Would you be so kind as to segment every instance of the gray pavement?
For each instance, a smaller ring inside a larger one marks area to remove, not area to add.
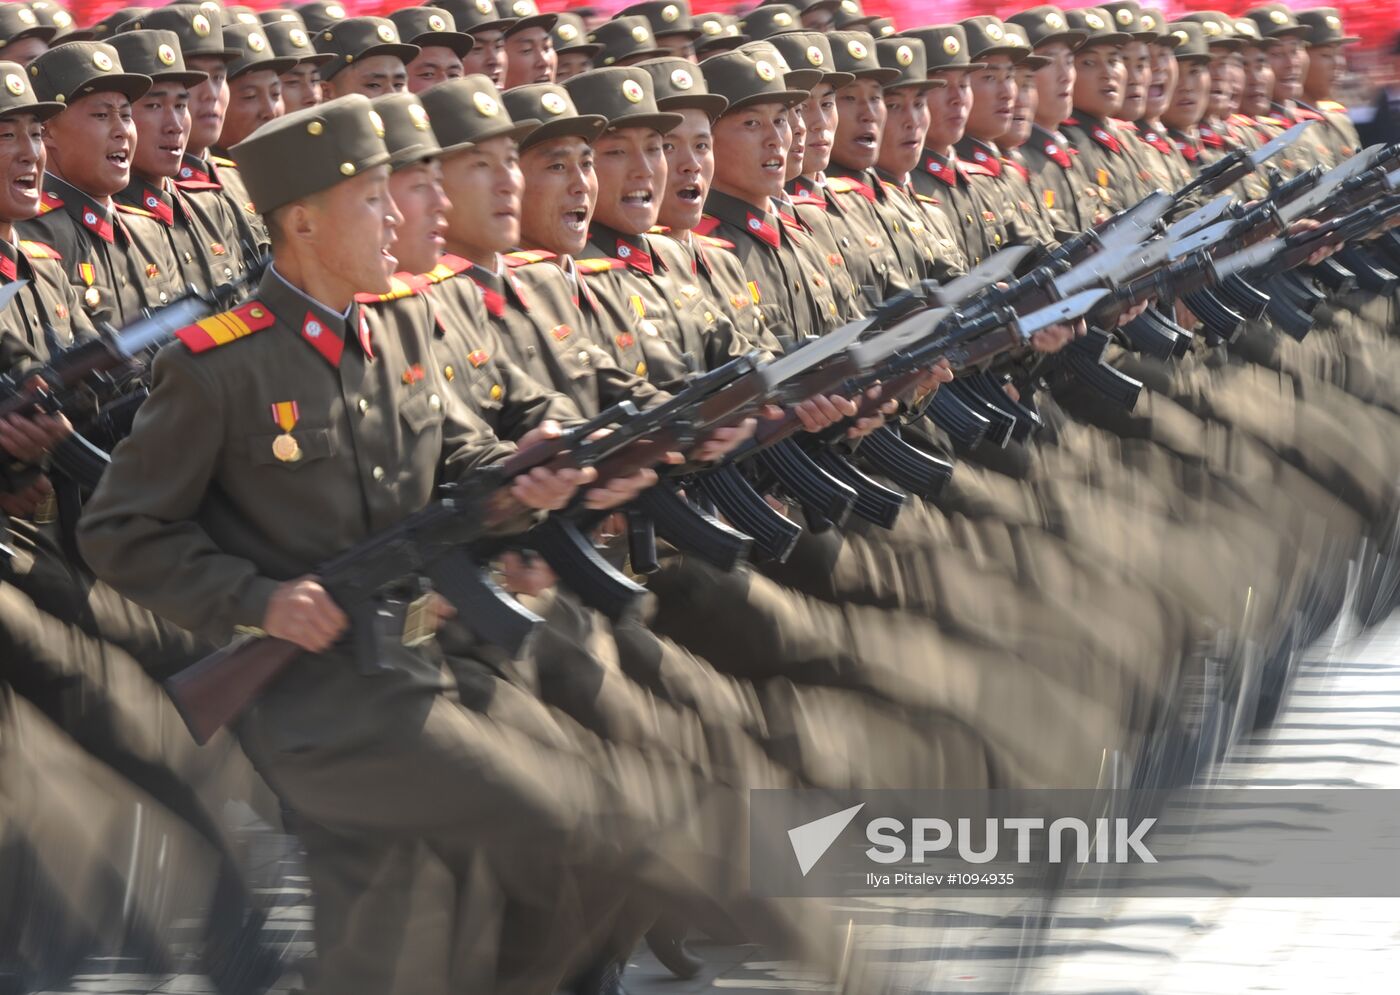
[[[928,901],[852,899],[834,909],[849,944],[882,980],[848,985],[852,992],[964,993],[1023,992],[1047,995],[1204,995],[1275,992],[1303,995],[1389,995],[1400,981],[1400,900],[1219,898],[1207,899],[1062,899],[1049,912],[1034,900],[982,898]],[[1400,614],[1362,636],[1336,629],[1306,653],[1287,707],[1272,729],[1237,746],[1213,775],[1222,784],[1400,788],[1400,620]],[[635,955],[625,978],[631,995],[675,995],[834,991],[832,979],[812,977],[753,948],[701,944],[695,945],[708,964],[698,978],[674,980],[644,949]],[[280,883],[267,894],[274,905],[267,936],[292,962],[310,951],[310,911],[305,880],[295,876],[294,855],[272,844],[260,857]],[[194,974],[147,976],[121,961],[94,962],[59,995],[79,993],[189,995],[213,991],[206,980]],[[293,968],[282,981],[278,993],[295,992],[300,980]]]

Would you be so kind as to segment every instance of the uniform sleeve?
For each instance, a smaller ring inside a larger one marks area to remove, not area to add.
[[[183,627],[209,634],[225,634],[237,626],[261,627],[276,581],[261,574],[253,562],[219,547],[196,519],[206,503],[220,500],[211,490],[224,445],[225,408],[222,391],[198,359],[176,344],[161,351],[154,365],[151,393],[137,417],[131,435],[116,448],[112,462],[86,508],[78,529],[79,548],[94,573],[128,598]]]
[[[604,410],[623,401],[631,401],[640,410],[667,399],[670,395],[658,389],[648,380],[620,367],[608,352],[586,337],[580,344],[589,354],[589,360],[595,373],[599,409]]]
[[[504,381],[505,401],[501,414],[500,433],[506,439],[517,439],[548,419],[567,426],[584,420],[582,414],[572,400],[565,395],[541,384],[516,364],[502,347],[495,355],[497,368]]]

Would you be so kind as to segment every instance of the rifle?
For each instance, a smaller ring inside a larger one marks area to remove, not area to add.
[[[1250,152],[1241,149],[1233,150],[1200,170],[1192,181],[1173,193],[1173,211],[1185,205],[1199,193],[1210,198],[1221,193],[1249,174],[1256,171],[1266,162],[1296,142],[1312,122],[1302,121],[1292,126],[1259,148]]]

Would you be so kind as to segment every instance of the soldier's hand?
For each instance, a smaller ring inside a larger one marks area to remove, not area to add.
[[[849,399],[838,395],[821,396],[817,395],[801,402],[794,408],[806,432],[819,432],[847,418],[853,417],[858,409],[856,404]]]
[[[942,385],[950,382],[955,378],[949,362],[945,359],[940,359],[936,364],[928,369],[917,383],[916,390],[918,396],[925,397],[934,392]]]
[[[501,556],[499,563],[504,588],[510,593],[538,596],[557,583],[557,577],[542,556],[532,555],[528,559],[515,551],[508,551]]]
[[[1312,266],[1318,264],[1333,255],[1344,247],[1342,244],[1318,249],[1307,258],[1306,265]],[[1303,218],[1295,221],[1288,227],[1287,234],[1291,235],[1315,229],[1321,226],[1321,222],[1311,218]]]
[[[585,492],[584,504],[591,510],[602,510],[616,508],[631,502],[643,491],[656,484],[659,478],[655,470],[646,468],[627,476],[610,479],[601,486],[592,488]]]
[[[579,487],[584,486],[596,479],[596,471],[592,468],[551,471],[543,467],[537,467],[527,473],[518,476],[511,482],[511,495],[522,504],[535,510],[556,511],[567,505]],[[546,421],[519,439],[518,446],[522,450],[541,442],[558,438],[562,432],[559,424],[551,419]]]
[[[1131,322],[1143,314],[1151,304],[1151,301],[1144,301],[1129,308],[1121,313],[1117,321],[1117,326],[1122,327]]]
[[[857,419],[854,425],[847,429],[846,437],[853,440],[861,438],[883,426],[887,418],[893,416],[898,410],[898,399],[885,400],[879,407],[877,414]],[[882,393],[881,387],[877,385],[867,389],[866,397],[873,401],[879,400]]]
[[[0,493],[0,512],[16,518],[31,518],[41,503],[47,499],[53,492],[52,484],[46,476],[40,475],[17,491]]]
[[[279,585],[269,600],[262,626],[268,635],[288,641],[309,652],[318,653],[329,649],[347,629],[350,620],[314,576],[304,576]]]
[[[16,460],[33,465],[41,463],[48,449],[74,430],[63,414],[39,414],[29,415],[10,415],[0,420],[0,448]]]
[[[725,456],[754,435],[757,425],[756,418],[748,418],[737,425],[718,428],[713,431],[692,450],[692,459],[699,462],[708,462],[718,460]]]
[[[1059,351],[1073,339],[1075,334],[1074,324],[1065,322],[1049,326],[1033,334],[1030,341],[1033,349],[1039,353],[1052,354]]]

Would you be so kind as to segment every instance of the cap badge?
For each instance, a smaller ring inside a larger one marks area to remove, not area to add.
[[[943,49],[948,56],[956,56],[961,50],[961,44],[957,37],[950,35],[944,38],[942,45]]]
[[[857,39],[853,39],[847,42],[847,50],[850,56],[857,60],[862,60],[866,59],[869,53],[865,45]]]
[[[496,100],[490,95],[482,91],[478,91],[473,94],[473,104],[478,113],[485,117],[495,117],[499,112],[499,106]]]
[[[906,45],[900,45],[896,52],[896,61],[900,66],[907,67],[913,63],[914,59],[914,55],[910,46]]]
[[[61,28],[66,28],[71,26],[73,22],[71,15],[67,12],[62,10],[57,10],[52,16],[54,23]]]
[[[534,4],[528,0],[516,0],[512,5],[512,12],[518,17],[534,16],[538,11]]]
[[[561,40],[568,42],[575,40],[578,35],[578,29],[572,24],[568,23],[564,23],[557,26],[556,33]]]
[[[191,27],[195,34],[200,37],[206,37],[211,33],[212,27],[210,21],[203,13],[192,16]]]
[[[1286,13],[1282,10],[1274,9],[1269,12],[1269,17],[1270,21],[1277,25],[1283,25],[1287,23],[1288,17]]]
[[[299,28],[291,28],[288,33],[289,40],[294,48],[304,48],[309,46],[309,40],[305,32]]]
[[[492,0],[476,0],[475,6],[479,13],[486,15],[491,15],[495,14],[495,8]]]
[[[558,93],[551,91],[547,91],[541,97],[541,105],[543,109],[552,115],[557,115],[565,113],[568,107],[566,100]]]
[[[645,26],[637,25],[631,29],[631,35],[635,42],[645,43],[650,40],[649,32]]]
[[[858,15],[862,13],[860,6],[855,0],[841,0],[841,9],[846,13],[850,15]]]
[[[113,70],[114,64],[112,60],[105,52],[98,50],[93,53],[92,58],[93,65],[104,73]]]
[[[37,20],[32,10],[22,7],[17,10],[16,15],[19,20],[25,24],[35,24]]]
[[[689,71],[679,68],[671,73],[670,78],[672,85],[679,90],[688,90],[692,88],[694,84],[693,78]]]
[[[1124,26],[1130,26],[1133,22],[1133,15],[1132,11],[1125,7],[1118,10],[1115,16],[1118,22]]]
[[[632,103],[639,103],[644,99],[645,93],[641,85],[635,79],[627,79],[622,82],[621,87],[621,92],[626,100]]]
[[[994,21],[985,25],[984,31],[987,37],[995,41],[1001,40],[1004,36],[1004,32],[1001,26]]]
[[[791,15],[784,11],[778,11],[774,13],[772,20],[775,25],[782,27],[786,27],[792,25],[792,19]]]
[[[428,116],[424,108],[416,104],[410,104],[408,107],[409,116],[415,129],[422,131],[428,130],[430,124]]]
[[[1085,22],[1091,29],[1098,30],[1103,30],[1106,26],[1104,21],[1096,13],[1089,13],[1085,15]]]
[[[701,28],[704,33],[712,36],[721,34],[724,29],[724,25],[717,20],[712,19],[708,19],[701,22]]]
[[[427,23],[430,30],[438,32],[447,30],[446,20],[437,14],[430,14],[427,20]]]
[[[756,75],[762,80],[766,82],[771,82],[776,78],[777,72],[775,68],[768,62],[763,60],[758,60],[755,64]]]
[[[247,42],[249,48],[254,52],[262,53],[266,48],[267,42],[263,35],[259,33],[253,32],[248,35]]]
[[[1202,27],[1203,33],[1207,36],[1214,37],[1222,34],[1222,28],[1220,24],[1212,20],[1207,20],[1202,22]]]
[[[1062,30],[1066,27],[1066,22],[1064,18],[1060,13],[1052,11],[1045,16],[1045,25],[1049,28],[1055,30]]]
[[[674,22],[679,19],[680,13],[678,7],[674,4],[668,4],[661,10],[661,16],[664,21],[669,22]]]
[[[1171,37],[1176,40],[1178,45],[1182,45],[1188,43],[1189,39],[1189,35],[1183,29],[1172,32]]]
[[[811,65],[819,67],[823,65],[825,61],[825,56],[822,50],[816,46],[809,46],[806,50],[806,57]]]
[[[395,43],[398,41],[396,33],[390,25],[384,24],[377,26],[376,32],[381,41],[388,43]]]
[[[1335,15],[1330,14],[1325,16],[1325,20],[1328,27],[1334,30],[1340,30],[1341,26],[1340,18]],[[22,10],[20,14],[24,14]]]
[[[378,137],[383,138],[385,134],[385,128],[382,118],[376,110],[369,110],[368,115],[372,127]]]

